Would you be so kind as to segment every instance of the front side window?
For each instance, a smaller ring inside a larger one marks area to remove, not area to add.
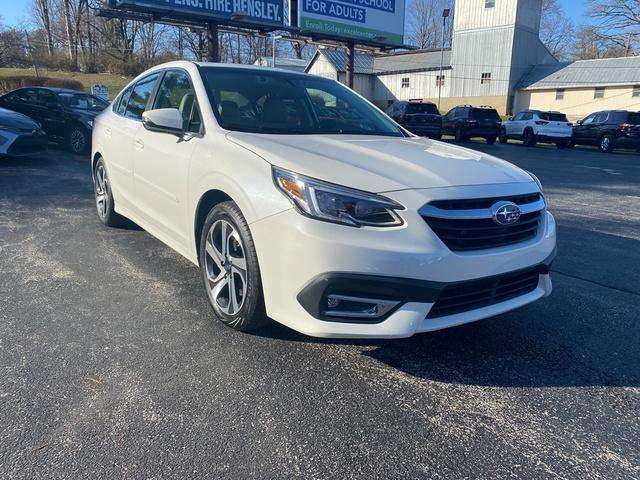
[[[59,107],[60,102],[57,96],[53,93],[49,91],[45,90],[40,90],[38,97],[38,105],[45,108],[54,108]]]
[[[594,118],[595,119],[597,114],[594,113],[586,117],[582,122],[583,125],[588,125],[594,122]]]
[[[138,81],[133,89],[125,110],[125,117],[137,120],[142,120],[142,115],[145,110],[154,88],[159,75],[157,72],[148,76]]]
[[[59,98],[63,104],[70,108],[79,110],[98,111],[103,111],[108,105],[109,103],[95,96],[82,93],[65,93],[67,92],[59,94]]]
[[[230,130],[271,134],[337,134],[403,136],[402,132],[383,112],[369,104],[349,89],[331,80],[279,72],[255,73],[233,68],[215,67],[201,67],[202,78],[215,114],[221,127]]]
[[[186,72],[179,70],[171,70],[166,72],[159,86],[157,94],[154,102],[153,109],[172,108],[179,110],[183,118],[183,127],[186,132],[192,133],[196,133],[200,132],[201,126],[200,116],[194,91],[189,76]]]
[[[513,116],[513,121],[519,121],[523,119],[523,113],[521,113],[517,114],[514,118]]]

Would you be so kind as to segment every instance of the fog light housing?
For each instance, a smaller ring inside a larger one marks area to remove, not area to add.
[[[401,303],[400,301],[387,299],[375,299],[336,294],[330,294],[326,297],[325,306],[322,312],[322,316],[329,317],[359,319],[377,319],[385,316]]]

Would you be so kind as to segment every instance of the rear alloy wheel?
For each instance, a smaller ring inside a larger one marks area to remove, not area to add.
[[[88,151],[90,142],[88,132],[83,127],[77,126],[78,127],[73,127],[71,131],[68,135],[68,147],[71,152],[77,154],[83,154]]]
[[[200,263],[207,296],[217,318],[228,326],[240,331],[248,331],[258,328],[266,323],[260,275],[255,247],[247,223],[235,202],[224,202],[214,207],[205,220],[200,241]]]
[[[602,152],[609,153],[613,151],[614,145],[614,140],[613,136],[607,134],[602,137],[600,141],[600,145],[599,147]]]
[[[502,128],[500,132],[499,141],[499,143],[504,144],[508,143],[508,139],[506,131],[506,129]]]
[[[524,132],[523,139],[524,145],[528,147],[535,147],[536,143],[537,143],[535,135],[533,131],[531,130],[527,130]]]
[[[487,144],[491,145],[495,144],[496,140],[496,137],[485,137]]]
[[[96,163],[94,171],[94,191],[97,211],[100,219],[104,225],[112,227],[118,226],[123,223],[124,218],[115,212],[114,207],[114,202],[110,183],[108,177],[106,167],[101,157]]]

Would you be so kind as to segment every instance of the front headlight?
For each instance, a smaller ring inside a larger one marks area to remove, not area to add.
[[[300,175],[277,167],[272,168],[275,185],[293,204],[299,212],[312,218],[357,227],[367,226],[382,227],[390,227],[402,225],[403,221],[395,210],[404,210],[403,206],[386,197],[336,185]]]
[[[541,193],[544,193],[543,187],[541,182],[536,175],[535,175],[529,171],[526,171],[527,174],[531,176],[531,178],[535,181],[539,188]]]

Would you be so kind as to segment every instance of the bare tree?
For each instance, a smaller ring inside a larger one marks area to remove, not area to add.
[[[53,56],[54,50],[54,46],[51,26],[50,7],[50,0],[34,0],[32,7],[33,14],[35,17],[39,25],[44,29],[47,40],[47,49],[49,56]]]
[[[574,42],[575,32],[575,26],[557,0],[543,0],[541,25],[540,30],[540,38],[543,43],[556,58],[561,61],[569,60],[571,56],[571,49]]]
[[[586,0],[589,7],[588,14],[593,18],[599,19],[593,32],[603,40],[614,46],[609,46],[610,50],[618,50],[621,55],[628,55],[633,54],[638,47],[638,43],[640,40],[640,0]]]
[[[453,18],[449,18],[446,23],[445,31],[443,32],[443,21],[442,14],[444,9],[448,8],[452,10],[453,1],[449,0],[414,0],[410,5],[408,9],[407,36],[407,41],[411,44],[423,49],[428,48],[439,48],[442,43],[442,36],[444,32],[445,43],[450,45],[452,32]]]
[[[573,55],[576,60],[585,60],[603,58],[610,58],[624,56],[625,52],[625,48],[615,42],[611,41],[600,34],[597,27],[593,26],[586,26],[577,31],[574,47]]]

